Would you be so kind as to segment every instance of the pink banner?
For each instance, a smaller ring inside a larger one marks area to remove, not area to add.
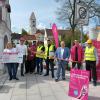
[[[98,65],[96,66],[97,76],[97,81],[100,81],[100,41],[94,40],[93,41],[93,45],[97,48],[98,58],[99,58],[98,61]]]
[[[72,97],[77,98],[79,100],[88,100],[88,96],[89,82],[89,71],[75,69],[71,69],[70,76],[69,91],[68,95]]]
[[[56,24],[53,24],[52,27],[52,31],[55,42],[56,48],[59,47],[59,43],[58,36],[58,32]]]

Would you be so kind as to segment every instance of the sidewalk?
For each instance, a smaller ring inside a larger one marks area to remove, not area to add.
[[[12,81],[6,80],[5,84],[4,85],[0,90],[0,100],[75,100],[68,97],[68,96],[67,93],[68,95],[69,79],[69,74],[66,74],[67,81],[63,81],[55,82],[54,79],[50,78],[52,77],[50,76],[45,77],[41,75],[40,77],[40,75],[28,74],[29,75],[25,75],[25,77],[22,77],[18,76],[20,80],[19,81],[13,80]],[[89,96],[89,100],[100,100],[100,85],[99,85],[95,87],[91,84],[90,83]]]

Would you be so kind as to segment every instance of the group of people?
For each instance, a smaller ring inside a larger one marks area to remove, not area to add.
[[[33,44],[30,42],[27,47],[24,43],[25,41],[25,40],[22,36],[20,39],[20,43],[16,45],[16,47],[13,46],[12,43],[7,43],[7,45],[5,49],[4,48],[4,52],[14,52],[21,53],[23,56],[23,62],[21,64],[21,69],[20,67],[21,72],[21,76],[24,76],[24,65],[25,67],[25,74],[29,73],[29,71],[31,75],[34,72],[36,74],[42,75],[43,74],[43,70],[44,68],[43,63],[45,62],[46,65],[45,66],[46,71],[44,75],[44,76],[48,76],[50,71],[51,71],[51,74],[52,78],[55,78],[55,81],[58,82],[61,75],[62,80],[64,80],[66,79],[65,76],[66,65],[68,65],[68,62],[72,62],[72,68],[76,68],[81,69],[82,63],[85,62],[86,64],[86,70],[90,71],[90,76],[89,78],[91,82],[91,72],[92,70],[93,84],[95,87],[97,84],[96,67],[97,62],[98,64],[98,57],[96,49],[92,44],[92,40],[89,39],[87,42],[87,44],[85,49],[84,51],[78,40],[76,40],[75,39],[74,44],[69,50],[69,48],[65,46],[65,42],[61,40],[60,47],[57,48],[56,49],[53,41],[48,39],[47,42],[48,42],[47,45],[43,45],[45,44],[41,41],[37,42],[39,43],[33,42]],[[9,76],[9,80],[15,79],[18,80],[18,78],[16,77],[19,64],[20,63],[6,63],[8,70]],[[55,60],[57,65],[57,69],[56,73],[54,72]],[[77,64],[77,68],[76,66]]]

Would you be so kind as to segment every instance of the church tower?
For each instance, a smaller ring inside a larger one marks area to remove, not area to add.
[[[32,12],[30,18],[30,22],[31,34],[35,34],[36,32],[36,18],[34,12]]]

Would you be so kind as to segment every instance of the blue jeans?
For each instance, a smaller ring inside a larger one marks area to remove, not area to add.
[[[62,60],[58,60],[57,64],[58,66],[56,75],[56,79],[59,79],[60,77],[60,73],[62,69],[62,79],[65,78],[65,70],[66,62]]]
[[[38,58],[37,56],[36,60],[37,72],[38,73],[42,72],[43,70],[43,58]]]
[[[16,78],[16,64],[14,63],[9,63],[5,64],[7,65],[9,77],[12,79],[12,78]]]

